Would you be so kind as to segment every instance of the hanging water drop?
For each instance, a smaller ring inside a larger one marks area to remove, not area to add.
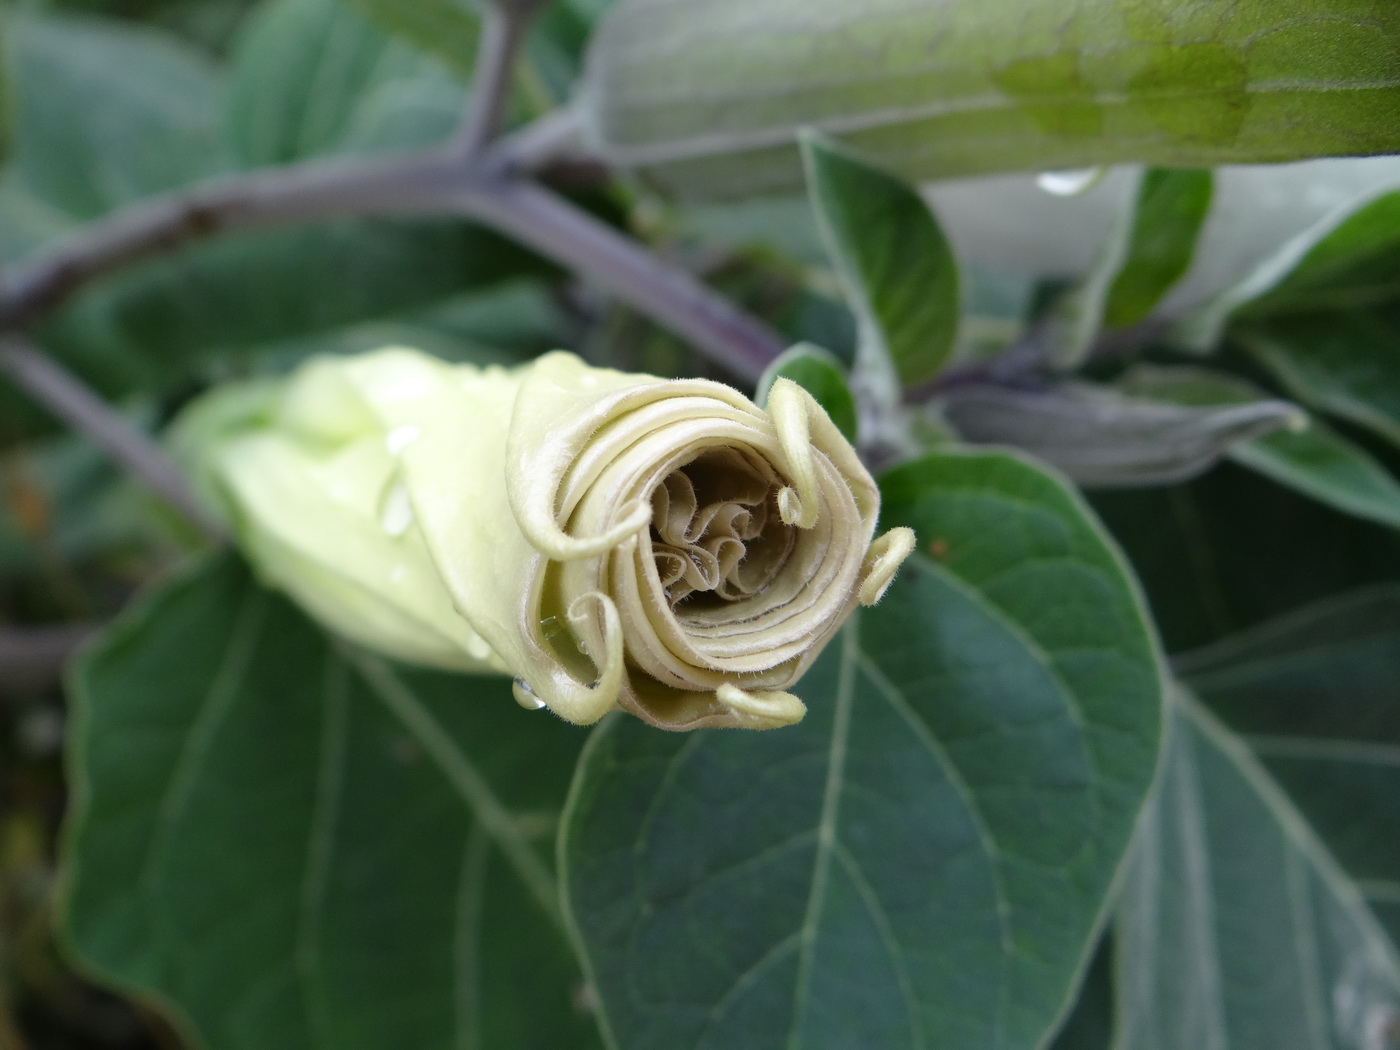
[[[413,523],[413,510],[407,487],[401,482],[397,482],[386,494],[380,514],[380,525],[384,532],[392,537],[398,537],[404,534]]]
[[[1037,176],[1036,183],[1039,188],[1054,196],[1071,197],[1083,194],[1098,184],[1107,172],[1106,167],[1096,167],[1044,172]]]
[[[522,678],[516,677],[513,681],[513,696],[519,705],[527,710],[538,710],[543,708],[547,705]]]

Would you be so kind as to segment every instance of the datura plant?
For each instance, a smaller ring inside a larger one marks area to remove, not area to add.
[[[572,354],[557,351],[518,369],[446,364],[412,349],[390,348],[352,358],[315,358],[285,383],[220,390],[192,409],[179,438],[185,456],[267,582],[286,591],[336,633],[391,657],[447,669],[512,673],[517,701],[587,725],[618,706],[661,728],[686,730],[704,726],[777,727],[801,720],[806,706],[788,690],[858,605],[876,603],[915,542],[911,529],[898,527],[875,539],[880,494],[854,450],[810,394],[787,378],[775,381],[764,410],[730,387],[703,379],[672,381],[589,366]]]

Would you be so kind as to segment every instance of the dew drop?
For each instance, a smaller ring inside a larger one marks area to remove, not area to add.
[[[380,525],[384,532],[393,538],[403,535],[413,523],[413,511],[407,488],[401,482],[394,485],[386,495],[380,515]]]
[[[421,429],[418,425],[406,424],[392,430],[386,435],[385,442],[388,451],[393,455],[397,455],[414,443],[421,435]]]
[[[1085,193],[1099,183],[1108,170],[1104,166],[1043,172],[1037,176],[1036,181],[1038,187],[1051,195],[1063,197],[1072,197]]]
[[[536,710],[544,708],[546,704],[522,678],[516,676],[513,681],[513,695],[517,703],[523,708],[530,710]]]

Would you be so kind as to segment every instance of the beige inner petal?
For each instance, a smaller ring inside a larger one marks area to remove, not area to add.
[[[672,608],[680,615],[690,606],[703,606],[707,601],[732,602],[749,597],[767,585],[782,567],[795,545],[794,530],[780,521],[776,508],[774,480],[754,459],[731,447],[709,451],[670,473],[653,492],[652,553],[663,590]]]

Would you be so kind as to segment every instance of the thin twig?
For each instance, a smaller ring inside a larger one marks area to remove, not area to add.
[[[222,537],[221,527],[203,510],[186,484],[181,473],[158,443],[127,422],[118,412],[63,367],[23,339],[11,335],[0,340],[0,367],[16,384],[63,421],[84,435],[116,462],[213,539]]]
[[[517,5],[489,1],[484,4],[474,73],[467,110],[458,135],[457,149],[463,158],[474,157],[497,137],[513,84],[516,59],[534,13],[532,9],[521,10]]]
[[[220,179],[129,206],[91,224],[35,258],[15,266],[0,284],[0,331],[22,327],[59,306],[90,281],[131,263],[228,231],[350,217],[443,214],[464,175],[454,157],[440,150],[394,160],[365,162],[323,161]]]
[[[770,362],[785,350],[784,342],[774,331],[684,270],[667,265],[652,252],[540,186],[527,181],[499,179],[466,184],[458,203],[465,213],[567,265],[689,341],[719,365],[747,381],[756,381]]]

